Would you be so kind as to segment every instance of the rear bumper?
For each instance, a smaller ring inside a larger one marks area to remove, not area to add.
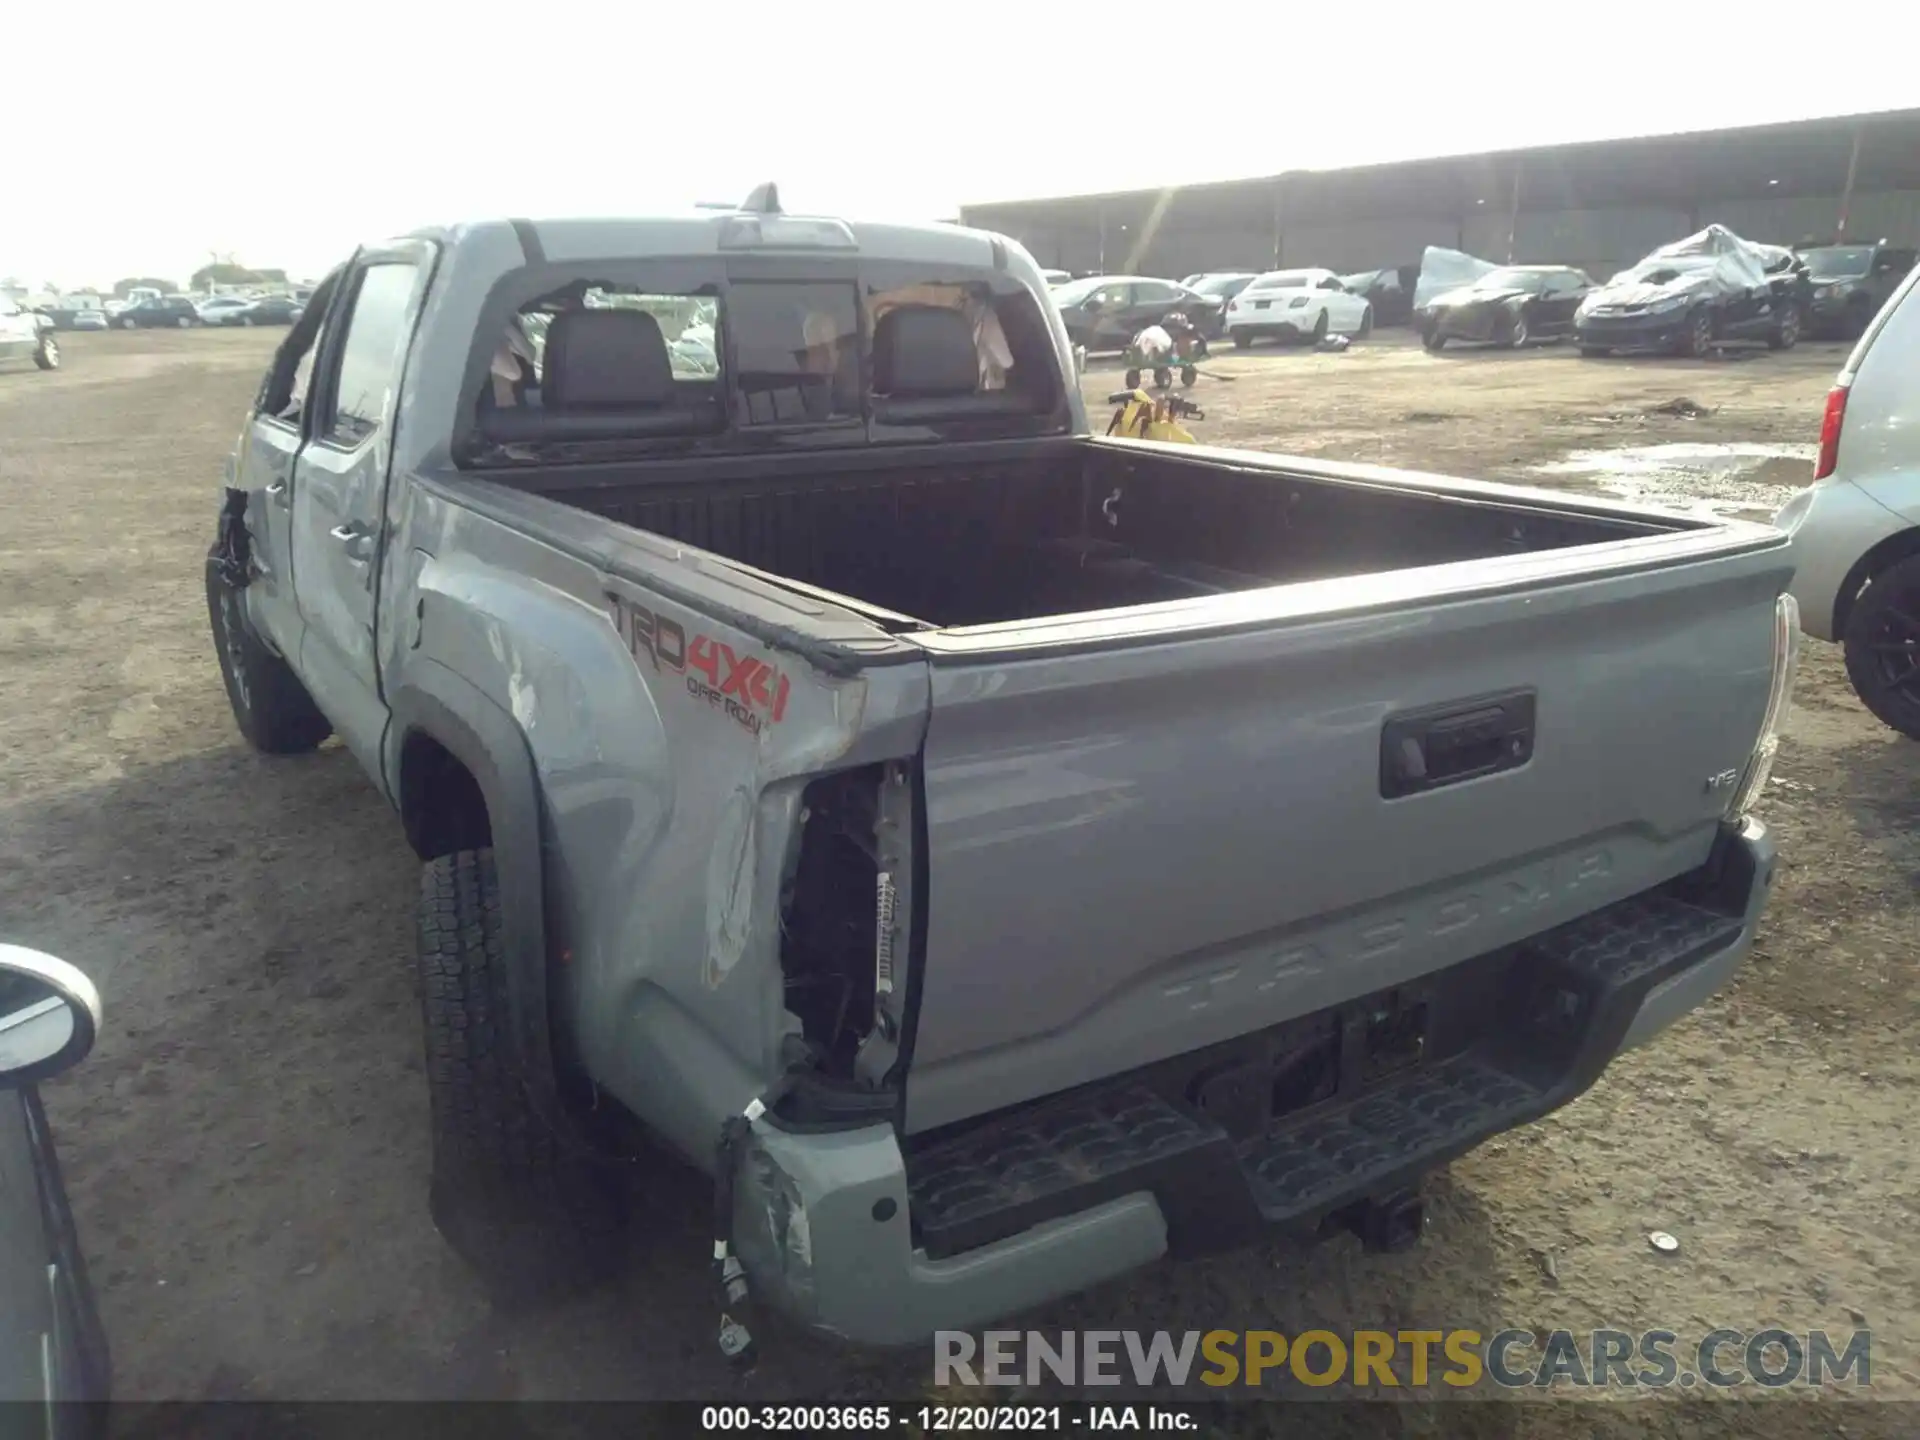
[[[1431,1025],[1413,1045],[1394,1027],[1396,1053],[1416,1058],[1374,1075],[1374,1025],[1399,996],[1372,996],[1196,1056],[1173,1060],[903,1145],[890,1125],[808,1136],[757,1122],[735,1186],[734,1241],[762,1294],[803,1324],[867,1344],[911,1344],[940,1329],[967,1329],[1082,1289],[1162,1257],[1231,1249],[1278,1230],[1310,1234],[1360,1202],[1406,1189],[1423,1173],[1578,1096],[1620,1051],[1643,1043],[1724,986],[1748,951],[1773,876],[1774,846],[1760,823],[1726,827],[1702,869],[1511,947],[1428,977]],[[1284,1093],[1305,1098],[1277,1118],[1246,1119],[1248,1104]]]

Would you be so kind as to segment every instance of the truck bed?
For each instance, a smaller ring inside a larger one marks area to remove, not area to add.
[[[752,462],[703,462],[678,473],[658,465],[515,478],[519,488],[530,488],[613,521],[683,542],[939,629],[1078,613],[1616,540],[1684,526],[1479,498],[1239,467],[1224,459],[1082,440],[1013,449],[941,447],[924,458],[903,454],[872,458],[781,456],[778,472]]]
[[[1776,534],[1487,485],[1221,450],[1080,438],[1040,445],[927,449],[536,472],[515,487],[829,592],[927,658],[927,711],[916,754],[924,818],[924,915],[905,1081],[904,1133],[912,1137],[1354,1004],[1650,891],[1706,863],[1728,803],[1717,778],[1741,773],[1769,702],[1776,599],[1789,573]],[[821,896],[872,896],[873,859]]]

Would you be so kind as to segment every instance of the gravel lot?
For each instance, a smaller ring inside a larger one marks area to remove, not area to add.
[[[207,640],[200,560],[212,535],[222,463],[276,336],[238,331],[65,335],[65,370],[0,374],[0,918],[0,937],[62,953],[95,975],[109,1019],[92,1061],[47,1090],[116,1356],[120,1393],[132,1398],[900,1396],[925,1387],[926,1355],[851,1355],[798,1336],[777,1335],[756,1375],[737,1381],[712,1351],[704,1184],[666,1171],[646,1194],[624,1287],[555,1311],[495,1315],[428,1223],[425,1095],[409,966],[415,865],[384,805],[337,742],[306,760],[271,762],[241,748]],[[1920,1082],[1914,955],[1920,931],[1920,749],[1873,723],[1847,691],[1836,651],[1813,644],[1765,816],[1778,832],[1785,867],[1757,953],[1733,988],[1547,1122],[1489,1144],[1436,1181],[1428,1242],[1401,1257],[1366,1258],[1350,1240],[1155,1269],[1033,1317],[1038,1327],[1537,1327],[1873,1329],[1875,1396],[1920,1399],[1920,1185],[1908,1123]],[[1342,355],[1266,349],[1219,357],[1196,389],[1202,440],[1536,483],[1593,484],[1592,476],[1538,471],[1584,450],[1666,445],[1806,445],[1841,347],[1701,361],[1582,360],[1567,350],[1432,355],[1385,335]],[[1637,493],[1761,511],[1808,472],[1794,454],[1734,472],[1704,449],[1678,469],[1640,466]],[[1631,1422],[1739,1433],[1731,1407],[1667,1406]],[[1677,1257],[1654,1255],[1645,1234],[1658,1227],[1681,1238]],[[1119,385],[1115,366],[1086,377],[1090,397]]]

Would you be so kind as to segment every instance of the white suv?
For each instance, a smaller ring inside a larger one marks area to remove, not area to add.
[[[1796,494],[1776,515],[1775,524],[1791,533],[1796,567],[1792,588],[1805,634],[1843,643],[1849,680],[1867,708],[1890,727],[1920,739],[1920,300],[1917,268],[1893,294],[1862,335],[1827,398],[1813,487]]]

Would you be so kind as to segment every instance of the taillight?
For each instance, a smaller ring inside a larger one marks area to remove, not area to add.
[[[1827,399],[1820,432],[1819,448],[1814,479],[1818,481],[1831,475],[1836,467],[1838,446],[1841,434],[1849,389],[1844,383],[1831,388]]]
[[[1791,594],[1782,594],[1776,601],[1770,689],[1760,731],[1738,785],[1725,812],[1728,819],[1737,819],[1747,813],[1765,788],[1778,751],[1780,735],[1787,721],[1796,679],[1800,637],[1798,605]]]

